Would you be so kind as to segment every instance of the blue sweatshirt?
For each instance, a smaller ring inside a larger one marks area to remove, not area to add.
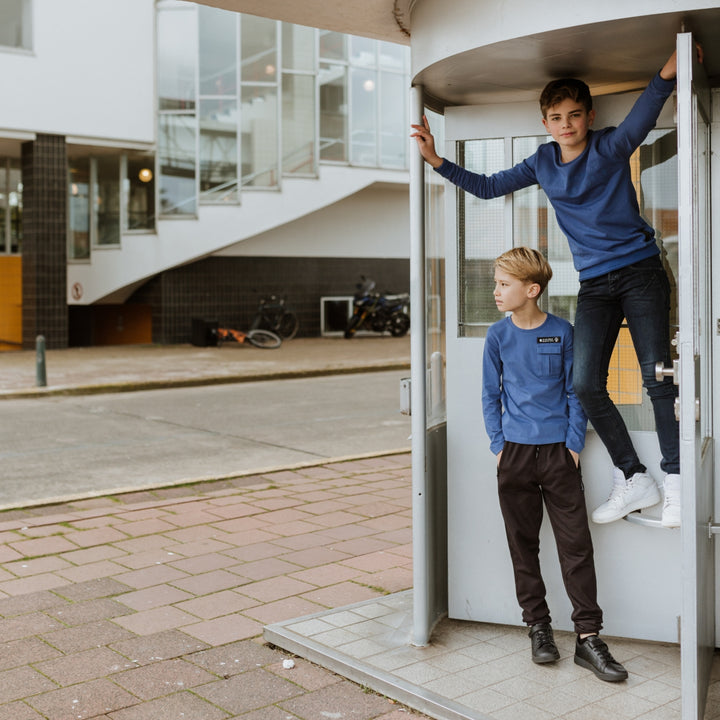
[[[548,313],[545,321],[540,327],[529,330],[518,328],[509,316],[497,322],[488,329],[483,353],[483,382],[482,403],[486,430],[490,438],[490,449],[495,455],[502,450],[505,441],[534,445],[564,442],[567,448],[579,453],[584,447],[587,419],[572,388],[573,329],[570,322]]]
[[[471,172],[445,159],[436,171],[454,184],[476,196],[485,199],[501,196],[538,183],[551,201],[559,225],[568,240],[575,266],[581,280],[597,277],[655,255],[659,253],[652,228],[640,215],[635,188],[632,184],[629,159],[654,126],[665,102],[675,86],[675,80],[663,80],[658,73],[635,103],[629,114],[619,126],[588,132],[588,143],[582,154],[568,163],[562,163],[560,148],[556,142],[545,143],[531,156],[509,169],[488,176]]]

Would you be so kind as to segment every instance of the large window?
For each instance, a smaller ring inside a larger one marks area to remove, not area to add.
[[[317,176],[318,161],[348,163],[374,167],[407,168],[407,96],[409,64],[409,48],[387,43],[171,0],[158,0],[158,99],[159,202],[161,216],[196,217],[199,203],[240,202],[240,189],[263,189],[279,187],[283,176]]]
[[[153,155],[137,154],[127,155],[124,177],[124,204],[126,209],[124,226],[124,230],[131,231],[155,231],[155,194],[154,171],[154,159]]]
[[[198,41],[195,8],[177,8],[175,3],[166,3],[168,9],[159,13],[157,26],[159,122],[158,132],[159,182],[160,206],[161,214],[169,216],[195,216],[197,212],[197,117],[196,112],[197,94],[196,79],[197,75]]]
[[[458,190],[458,231],[459,265],[458,336],[484,336],[488,326],[499,319],[493,298],[493,261],[503,251],[515,245],[527,245],[539,249],[550,261],[554,275],[541,300],[542,308],[574,322],[579,283],[566,238],[560,230],[547,197],[538,186],[530,186],[508,197],[485,201]],[[629,160],[642,214],[654,228],[672,286],[677,275],[677,179],[676,132],[665,129],[653,131]],[[622,327],[610,363],[608,389],[631,430],[652,430],[654,421],[650,402],[643,390],[640,372],[628,330]],[[549,141],[545,136],[464,141],[458,144],[459,163],[476,172],[490,174],[528,157],[543,143]],[[671,305],[671,324],[676,322],[677,302],[673,297]]]
[[[316,80],[315,31],[311,28],[283,23],[282,28],[282,144],[283,151],[282,164],[283,175],[317,175],[316,156]]]
[[[32,4],[31,0],[1,0],[0,5],[0,46],[8,48],[15,48],[28,50],[32,49]]]
[[[320,159],[328,161],[347,162],[348,158],[347,144],[348,118],[347,65],[337,63],[321,62],[319,70],[320,115]]]
[[[458,191],[459,271],[459,305],[458,312],[459,332],[461,336],[484,336],[488,325],[497,320],[497,310],[492,294],[493,260],[506,249],[504,222],[505,199],[482,200],[462,191]],[[475,172],[490,174],[506,168],[504,139],[488,139],[461,143],[459,147],[459,163]]]
[[[19,161],[12,159],[0,158],[0,254],[17,254],[21,251],[22,237],[22,182]]]
[[[242,171],[242,184],[246,187],[272,187],[278,185],[280,173],[279,162],[279,132],[278,79],[279,75],[278,58],[278,35],[279,25],[276,21],[244,14],[241,18],[241,73],[242,89],[241,93]]]
[[[200,196],[201,202],[238,202],[238,169],[239,165],[238,126],[238,26],[237,17],[212,7],[198,6],[199,34],[199,135]]]
[[[121,227],[120,218],[120,156],[102,156],[93,163],[93,174],[94,178],[92,195],[95,208],[96,226],[96,239],[94,244],[101,246],[112,246],[120,244]]]
[[[68,259],[82,260],[90,258],[91,236],[90,238],[91,213],[90,190],[91,186],[89,158],[74,158],[69,160],[69,172],[68,229]]]
[[[152,232],[155,226],[155,203],[154,158],[151,154],[134,153],[91,156],[72,153],[68,163],[68,258],[72,260],[89,260],[93,248],[116,247],[120,245],[123,232]]]

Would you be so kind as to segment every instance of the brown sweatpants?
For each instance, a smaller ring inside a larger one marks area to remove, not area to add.
[[[555,538],[564,585],[573,607],[571,618],[577,633],[599,632],[602,627],[602,611],[597,603],[597,586],[593,556],[593,548],[589,528],[581,475],[564,443],[529,445],[505,442],[498,469],[498,491],[514,572],[517,599],[522,610],[522,619],[527,625],[552,622],[545,597],[546,591],[539,564],[539,533],[543,515],[544,500]]]

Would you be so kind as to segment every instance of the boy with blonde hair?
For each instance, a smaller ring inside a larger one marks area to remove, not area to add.
[[[625,680],[628,672],[615,660],[598,634],[602,626],[602,610],[598,607],[593,552],[578,456],[584,446],[587,419],[572,389],[573,355],[573,329],[569,322],[539,309],[538,302],[553,274],[545,258],[535,249],[516,247],[495,260],[494,297],[499,311],[511,314],[488,328],[483,357],[483,414],[492,452],[497,456],[498,493],[514,572],[516,594],[531,640],[531,658],[536,663],[549,663],[561,658],[554,640],[539,559],[539,536],[544,504],[554,532],[564,585],[573,607],[572,618],[577,636],[574,662],[610,682]]]

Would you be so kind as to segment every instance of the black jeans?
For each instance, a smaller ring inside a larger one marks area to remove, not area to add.
[[[543,501],[547,510],[555,538],[564,585],[573,607],[572,618],[576,633],[598,633],[602,627],[602,611],[597,603],[597,588],[593,550],[580,471],[563,442],[537,446],[505,442],[498,470],[498,492],[514,573],[517,599],[522,611],[522,620],[528,625],[552,621],[545,597],[546,591],[539,563],[539,533],[543,516]]]
[[[661,467],[666,473],[679,473],[679,426],[674,414],[674,403],[678,390],[669,376],[660,381],[655,378],[655,362],[662,361],[666,366],[671,364],[669,329],[670,288],[667,275],[658,255],[599,277],[580,282],[574,333],[573,387],[593,427],[609,452],[614,465],[621,469],[627,478],[646,469],[637,456],[624,421],[607,393],[607,381],[610,358],[624,317],[627,323],[641,370],[643,383],[652,402],[657,433],[662,456]]]

